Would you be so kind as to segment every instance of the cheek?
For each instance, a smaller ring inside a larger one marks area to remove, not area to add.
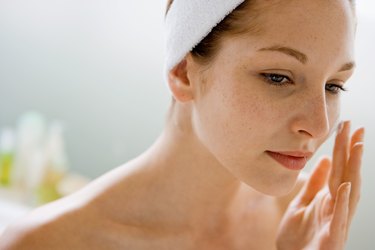
[[[250,91],[240,87],[236,87],[228,82],[213,85],[210,90],[197,106],[196,112],[194,118],[194,125],[199,138],[212,153],[224,164],[237,165],[244,160],[246,162],[261,150],[263,150],[266,131],[266,126],[271,123],[272,117],[269,103],[259,95],[257,90]]]
[[[200,141],[212,154],[222,166],[243,182],[259,191],[272,195],[278,195],[288,193],[293,186],[297,177],[297,173],[290,173],[268,159],[265,155],[264,151],[269,149],[270,145],[274,142],[276,132],[280,130],[280,126],[284,124],[281,119],[285,120],[285,114],[288,110],[285,103],[280,105],[281,103],[260,90],[255,88],[250,89],[228,87],[229,84],[219,85],[213,86],[208,93],[197,103],[193,113],[193,123],[194,129]]]

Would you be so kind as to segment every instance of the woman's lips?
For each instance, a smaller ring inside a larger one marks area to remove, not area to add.
[[[303,169],[307,162],[310,157],[311,159],[312,153],[294,152],[278,152],[266,151],[266,153],[276,161],[285,167],[291,170],[299,170]]]

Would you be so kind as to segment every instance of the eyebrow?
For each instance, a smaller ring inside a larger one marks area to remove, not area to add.
[[[303,64],[306,64],[308,61],[308,57],[303,53],[295,49],[289,47],[277,45],[275,45],[273,46],[259,49],[258,51],[273,51],[280,52],[295,58],[296,59]],[[339,72],[344,71],[352,70],[355,66],[355,63],[353,62],[347,62],[349,63],[345,63],[339,70]]]
[[[353,70],[351,69],[355,68],[356,65],[355,62],[349,62],[347,63],[346,63],[340,68],[339,72]]]
[[[306,64],[308,61],[308,57],[303,53],[299,51],[292,48],[283,46],[276,45],[274,46],[268,47],[259,49],[258,51],[275,51],[280,52],[293,57],[299,61],[303,64]]]

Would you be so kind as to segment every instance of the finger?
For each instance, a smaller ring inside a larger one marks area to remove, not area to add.
[[[331,167],[331,161],[329,157],[325,157],[320,160],[302,189],[297,200],[299,201],[299,205],[306,206],[313,200],[316,195],[324,186],[327,182],[329,171]]]
[[[363,147],[363,142],[365,130],[364,128],[358,128],[353,134],[351,141],[351,147],[349,159],[346,167],[343,182],[351,182],[352,184],[350,201],[349,212],[349,223],[354,214],[360,197],[361,175],[360,171],[362,163]]]
[[[357,129],[353,134],[351,139],[350,148],[354,148],[352,147],[358,142],[363,142],[364,138],[364,135],[365,131],[364,127],[360,127],[362,128]]]
[[[329,189],[332,197],[335,201],[336,192],[339,186],[343,181],[344,170],[347,162],[349,151],[349,141],[350,125],[350,121],[347,121],[341,124],[342,128],[338,130],[335,141],[333,152],[332,166],[330,175],[329,180]]]
[[[360,198],[361,178],[360,169],[361,169],[363,150],[363,142],[357,142],[353,147],[351,151],[350,157],[348,163],[347,171],[347,175],[344,181],[348,181],[352,183],[352,185],[349,203],[349,211],[348,228],[350,228],[350,226],[352,219],[354,215]]]
[[[346,238],[347,224],[348,220],[349,206],[349,201],[351,186],[350,182],[347,182],[340,185],[337,191],[336,199],[331,223],[330,226],[330,237],[332,241],[338,243],[343,248]],[[342,248],[337,248],[340,249]]]
[[[360,128],[354,133],[352,137],[351,144],[350,154],[345,172],[343,181],[346,182],[351,182],[352,184],[351,199],[354,198],[359,198],[359,194],[357,192],[359,191],[360,183],[360,170],[362,162],[363,148],[364,128]]]

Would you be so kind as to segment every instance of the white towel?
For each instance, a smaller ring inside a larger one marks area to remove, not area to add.
[[[182,60],[188,52],[189,52],[207,36],[215,26],[219,23],[229,14],[245,0],[174,0],[165,19],[166,51],[165,74],[167,81],[168,77],[168,72]]]

